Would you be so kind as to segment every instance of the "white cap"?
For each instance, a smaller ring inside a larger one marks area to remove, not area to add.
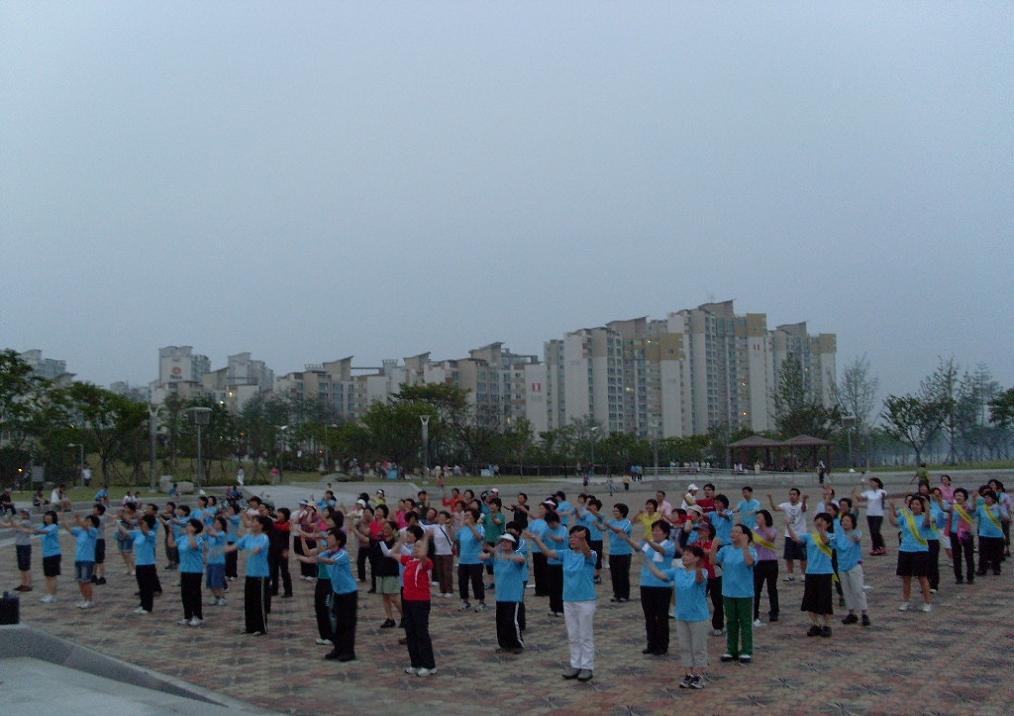
[[[499,537],[499,540],[502,541],[504,540],[509,541],[512,543],[516,543],[516,539],[511,534],[505,533]]]
[[[699,490],[698,486],[696,484],[692,483],[687,487],[688,491],[695,491]]]

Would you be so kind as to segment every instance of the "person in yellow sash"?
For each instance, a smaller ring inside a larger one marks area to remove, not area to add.
[[[928,578],[929,568],[929,541],[922,535],[922,528],[930,528],[932,521],[925,498],[920,495],[912,495],[907,500],[907,508],[898,509],[893,501],[888,501],[888,510],[887,515],[891,524],[900,530],[901,536],[896,574],[902,578],[903,603],[898,607],[899,611],[907,611],[913,607],[910,603],[912,582],[913,577],[918,580],[923,597],[922,612],[931,612],[931,595]]]
[[[961,486],[953,490],[952,503],[944,503],[944,510],[950,512],[950,542],[955,579],[957,584],[973,584],[975,571],[974,559],[975,507],[969,505],[967,490]]]
[[[830,619],[833,614],[832,593],[833,595],[832,579],[834,572],[832,562],[832,543],[833,535],[829,532],[833,519],[830,514],[823,512],[816,515],[813,520],[814,531],[798,533],[787,518],[786,529],[791,540],[806,548],[807,565],[804,581],[804,593],[800,611],[807,612],[811,623],[807,636],[831,637]]]
[[[1002,529],[1003,521],[1009,517],[1003,505],[999,504],[996,493],[988,488],[981,491],[981,497],[976,506],[975,514],[978,524],[979,550],[979,567],[977,571],[977,576],[985,576],[991,567],[993,575],[1000,575],[1004,548],[1004,537]]]
[[[760,509],[755,514],[756,521],[753,531],[753,544],[759,556],[754,569],[754,628],[763,627],[760,615],[761,594],[766,583],[769,605],[768,617],[770,622],[777,622],[779,617],[778,582],[778,555],[776,546],[777,530],[773,525],[773,518],[768,510]]]

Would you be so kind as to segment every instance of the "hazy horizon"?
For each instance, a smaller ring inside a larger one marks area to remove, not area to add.
[[[1005,387],[1014,384],[1012,97],[1014,93],[1013,5],[930,3],[721,5],[649,3],[634,6],[521,3],[510,4],[140,3],[84,1],[71,4],[8,2],[0,7],[0,237],[5,279],[0,286],[0,347],[39,348],[85,381],[146,384],[156,377],[159,346],[191,345],[220,368],[228,354],[249,351],[279,374],[353,353],[359,366],[430,351],[437,359],[463,357],[468,349],[500,340],[516,352],[542,354],[542,343],[572,330],[734,298],[737,312],[766,312],[769,326],[806,321],[810,332],[838,334],[838,368],[866,353],[885,393],[913,391],[941,356],[953,356],[967,369],[984,362]]]

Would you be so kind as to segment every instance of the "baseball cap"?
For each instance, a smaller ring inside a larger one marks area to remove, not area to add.
[[[366,507],[366,501],[362,499],[358,499],[355,503],[361,507]]]
[[[509,534],[504,534],[499,537],[499,541],[505,541],[503,540],[509,541],[512,543],[516,543],[516,540],[513,535]]]
[[[691,483],[688,487],[688,491],[697,491],[700,489],[699,488],[695,483]]]
[[[378,489],[375,494],[379,496],[385,496],[385,493],[383,489]]]

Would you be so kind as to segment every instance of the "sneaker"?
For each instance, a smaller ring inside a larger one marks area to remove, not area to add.
[[[874,589],[873,585],[868,585],[864,584],[862,588],[865,592],[873,591]]]
[[[723,629],[716,629],[712,628],[709,632],[711,636],[721,636],[725,633]]]
[[[821,628],[813,624],[808,630],[806,634],[809,637],[813,637],[821,635]]]
[[[828,638],[832,636],[832,630],[830,626],[826,626],[820,629],[820,636],[824,638]]]
[[[692,678],[691,688],[698,689],[703,689],[706,683],[706,679],[701,675],[697,675]]]
[[[227,605],[227,601],[224,597],[217,599],[217,605],[219,606],[223,606],[223,607]]]
[[[904,612],[910,610],[910,604],[906,602],[907,603],[903,603],[898,607],[898,611]]]
[[[194,616],[189,622],[189,626],[193,627],[197,627],[202,626],[203,620]]]
[[[930,590],[929,590],[931,594],[936,594],[938,590],[935,588],[930,588]]]
[[[679,684],[679,688],[691,688],[694,678],[692,675],[686,675],[683,679]]]
[[[570,668],[569,670],[565,671],[562,675],[563,678],[569,680],[577,678],[580,673],[580,670],[576,668]]]
[[[871,623],[869,618],[867,614],[863,614],[861,618],[861,622],[862,626],[870,626]]]
[[[330,645],[333,643],[332,642],[326,639],[321,638],[317,638],[315,641],[316,646],[317,645],[324,646]]]
[[[581,669],[577,677],[577,681],[585,682],[590,681],[593,677],[593,671],[586,669]]]
[[[460,606],[459,605],[458,611],[467,611],[471,609],[471,606],[469,602],[465,601],[463,601]]]
[[[749,654],[741,654],[738,661],[742,664],[749,664],[752,660],[752,656]]]
[[[924,603],[920,608],[921,612],[928,613],[932,611],[932,606],[928,603]]]
[[[191,620],[189,620],[185,618],[184,618],[177,621],[177,625],[185,626],[189,625]]]
[[[729,653],[725,653],[721,655],[720,660],[722,662],[731,662],[735,660],[735,657]]]
[[[87,602],[83,600],[82,600],[74,604],[75,607],[79,608],[83,607],[81,606]]]
[[[674,609],[671,609],[668,614],[669,619],[673,619],[675,621],[676,617]]]
[[[107,582],[105,577],[100,577],[96,580],[95,584],[100,586],[105,584],[106,586]]]
[[[77,605],[78,608],[83,610],[90,609],[94,607],[94,603],[90,601],[84,601]]]
[[[794,582],[795,580],[794,576],[789,575],[791,576],[787,576],[782,580],[785,582]]]
[[[150,612],[142,607],[139,607],[132,611],[133,614],[142,615],[146,615],[150,613]]]
[[[776,614],[770,614],[769,617],[769,622],[774,623],[774,622],[778,622],[779,616]]]
[[[381,629],[393,628],[396,626],[396,622],[392,619],[386,619],[380,626]]]
[[[435,667],[430,669],[424,667],[417,670],[416,675],[420,677],[426,677],[437,673],[437,669]]]
[[[404,672],[407,674],[413,675],[417,675],[418,669],[416,667],[408,666],[404,668]]]
[[[758,618],[753,621],[753,627],[756,628],[760,628],[764,626],[764,623]]]
[[[841,620],[842,624],[846,625],[858,623],[859,619],[855,614],[851,613]]]
[[[55,596],[47,594],[40,599],[40,603],[49,604],[55,602],[56,600]]]
[[[487,605],[483,602],[479,602],[474,608],[474,612],[478,613],[483,612],[487,610]]]

